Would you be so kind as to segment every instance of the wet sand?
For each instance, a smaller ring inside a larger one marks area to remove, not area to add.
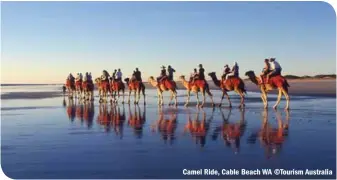
[[[189,176],[183,175],[183,169],[217,169],[220,173],[222,169],[259,169],[263,168],[304,169],[336,169],[336,98],[297,96],[292,97],[291,108],[289,112],[269,110],[263,110],[259,93],[250,92],[247,96],[246,107],[244,111],[235,108],[230,109],[226,107],[228,103],[224,100],[222,108],[210,108],[210,102],[208,97],[205,108],[201,109],[196,108],[196,96],[191,96],[190,108],[183,107],[186,97],[184,90],[178,90],[178,108],[168,107],[169,93],[164,94],[165,106],[160,109],[157,105],[156,89],[148,89],[146,97],[147,101],[146,105],[99,105],[97,97],[93,104],[85,104],[62,97],[21,99],[1,99],[1,110],[1,163],[4,173],[12,179],[25,178],[43,179],[50,178],[56,179],[87,178],[95,179],[128,178],[240,178],[336,178],[336,172],[329,176],[206,176]],[[232,102],[234,107],[239,104],[239,97],[231,94]],[[221,91],[214,91],[214,102],[219,103]],[[271,105],[275,102],[276,96],[271,93],[270,97]],[[278,122],[283,122],[286,128],[282,129]],[[284,108],[285,102],[281,101],[280,108]],[[264,141],[263,137],[271,138],[269,142]],[[29,92],[35,95],[42,92]],[[263,129],[266,122],[268,129]]]

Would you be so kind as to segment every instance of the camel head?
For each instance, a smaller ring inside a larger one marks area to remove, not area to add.
[[[129,78],[125,78],[124,80],[127,84],[128,83],[130,79]]]
[[[208,73],[209,76],[213,78],[214,77],[216,77],[216,73],[215,72],[212,72]]]
[[[254,79],[256,75],[255,75],[254,71],[250,70],[251,71],[248,71],[244,74],[247,76],[252,79],[253,77]]]
[[[154,81],[154,77],[152,76],[150,76],[148,80],[150,83],[150,81]]]
[[[95,79],[95,82],[98,83],[102,80],[98,77],[98,78]]]
[[[183,75],[182,75],[178,77],[180,78],[178,79],[185,80],[185,76]]]

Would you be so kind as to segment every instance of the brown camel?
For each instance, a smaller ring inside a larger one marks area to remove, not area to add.
[[[276,104],[272,107],[275,109],[276,109],[280,102],[283,93],[286,99],[286,105],[285,109],[288,110],[289,108],[289,103],[290,99],[288,93],[288,88],[290,87],[287,81],[284,77],[280,75],[274,76],[269,78],[269,82],[267,84],[263,83],[262,82],[260,78],[255,75],[254,71],[247,71],[245,75],[249,77],[250,80],[260,88],[262,95],[261,93],[261,98],[264,104],[264,108],[268,108],[268,99],[267,95],[269,91],[276,89],[278,89],[278,96]]]
[[[112,96],[108,81],[101,81],[103,80],[99,77],[95,79],[95,82],[98,88],[99,95],[100,99],[99,101],[100,103],[103,102],[107,102],[109,92],[111,96]]]
[[[201,92],[203,97],[203,101],[200,107],[203,107],[205,102],[206,97],[205,96],[206,91],[207,93],[211,99],[213,108],[214,106],[213,96],[211,93],[208,85],[207,85],[205,80],[195,80],[194,83],[186,81],[185,78],[185,76],[181,75],[180,78],[182,81],[183,85],[187,90],[187,96],[188,94],[187,100],[185,104],[185,106],[188,106],[190,98],[190,93],[191,91],[195,93],[196,93],[197,101],[197,106],[199,106],[199,99],[198,92]]]
[[[152,86],[157,88],[158,98],[158,105],[163,105],[163,91],[168,91],[172,94],[171,95],[170,101],[168,105],[170,106],[173,98],[175,99],[175,101],[174,105],[177,106],[177,98],[176,83],[167,79],[163,80],[163,81],[158,87],[158,82],[155,80],[153,76],[152,76],[150,77],[149,77],[148,81]]]
[[[66,86],[68,93],[68,98],[73,98],[74,92],[76,93],[76,91],[75,82],[70,81],[72,80],[67,79],[66,82]]]
[[[144,105],[146,104],[145,95],[145,88],[144,84],[140,81],[135,80],[131,81],[130,80],[129,78],[125,78],[124,81],[125,81],[127,85],[129,90],[128,103],[129,105],[130,103],[130,97],[132,90],[134,93],[134,104],[138,104],[140,99],[140,93],[142,92],[144,99]]]
[[[115,100],[115,104],[116,102],[117,104],[120,97],[120,91],[122,92],[123,100],[122,99],[122,104],[124,104],[124,101],[125,97],[124,99],[125,88],[124,83],[121,81],[111,80],[110,85],[111,89],[111,93],[112,93]],[[116,97],[116,93],[117,95],[117,100]]]
[[[231,91],[235,91],[241,98],[241,102],[239,108],[245,106],[245,102],[244,104],[246,90],[245,89],[245,85],[241,78],[237,77],[231,77],[225,82],[226,81],[221,81],[217,79],[216,74],[215,72],[212,72],[208,74],[212,79],[214,83],[217,87],[221,88],[222,92],[222,96],[221,101],[219,105],[220,108],[225,95],[226,96],[229,102],[229,107],[232,107],[232,104],[229,96],[227,92]]]

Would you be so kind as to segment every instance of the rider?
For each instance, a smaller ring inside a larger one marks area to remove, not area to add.
[[[239,67],[236,61],[234,64],[234,65],[231,70],[229,74],[226,75],[225,82],[223,83],[227,83],[226,82],[229,77],[239,77]]]
[[[198,79],[198,75],[199,76],[196,68],[194,68],[194,72],[192,74],[191,72],[190,82],[194,83],[195,80]]]
[[[88,81],[88,72],[86,72],[84,78],[83,76],[83,80],[84,82]]]
[[[175,69],[174,69],[169,65],[168,64],[168,69],[167,70],[169,75],[168,76],[168,80],[172,81],[173,79],[173,73],[176,72]]]
[[[227,63],[224,67],[225,68],[222,76],[222,80],[226,80],[225,79],[228,73],[229,74],[230,73],[230,69]]]
[[[135,73],[135,79],[138,81],[142,82],[141,73],[138,68],[136,68]]]
[[[162,68],[161,73],[159,77],[157,77],[158,87],[159,85],[159,83],[166,77],[167,77],[166,71],[165,67],[166,68],[165,66],[160,67]]]
[[[269,63],[270,61],[270,70],[271,72],[267,74],[266,82],[268,82],[270,76],[282,75],[281,74],[282,69],[280,65],[275,59],[276,58],[270,58]]]
[[[115,80],[117,71],[115,68],[112,74],[112,78],[111,76],[112,80]]]
[[[69,73],[68,78],[67,76],[68,81],[69,79],[73,84],[75,79],[74,76],[71,74],[73,73]]]
[[[265,59],[264,62],[265,65],[263,69],[261,75],[260,73],[260,77],[261,79],[263,84],[263,80],[266,75],[270,72],[270,66],[269,59]]]
[[[110,77],[109,73],[105,70],[103,70],[102,73],[101,80],[104,81],[109,81],[109,77]]]
[[[205,70],[206,69],[204,69],[202,64],[199,64],[199,68],[198,79],[201,80],[205,80],[205,74],[204,76]]]
[[[118,81],[122,81],[122,74],[121,69],[118,69],[118,70],[117,74],[116,72],[117,78],[116,80]]]
[[[137,81],[136,75],[136,71],[133,71],[130,81],[131,82],[135,81],[136,79]]]
[[[87,77],[87,81],[91,83],[92,83],[92,77],[91,72],[89,72]]]

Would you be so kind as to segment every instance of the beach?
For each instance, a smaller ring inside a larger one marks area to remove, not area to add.
[[[82,103],[76,100],[69,100],[60,93],[61,89],[58,85],[44,86],[26,86],[2,88],[1,115],[2,169],[7,176],[14,179],[21,178],[90,178],[95,179],[108,178],[280,178],[279,176],[245,175],[184,175],[183,170],[204,169],[216,170],[220,172],[224,169],[248,169],[277,168],[290,169],[294,168],[313,169],[336,169],[336,117],[336,96],[322,96],[326,91],[319,89],[321,94],[316,96],[297,95],[291,95],[290,111],[283,111],[286,102],[281,102],[278,111],[264,109],[258,92],[247,91],[246,108],[242,110],[236,108],[239,103],[239,97],[232,92],[229,93],[235,108],[229,109],[225,99],[222,108],[211,108],[210,99],[206,98],[206,106],[202,109],[195,108],[196,98],[192,95],[190,106],[186,108],[183,105],[186,99],[186,90],[178,89],[178,108],[167,106],[169,94],[164,92],[164,100],[165,104],[161,109],[157,104],[156,89],[146,89],[146,106],[140,99],[140,105],[126,104],[111,105],[98,103],[97,92],[93,103]],[[212,90],[215,103],[219,103],[222,91]],[[335,178],[336,174],[334,170],[331,175],[321,175],[314,178]],[[276,100],[276,94],[269,94],[270,107]],[[281,176],[281,178],[307,178],[308,176],[290,176]],[[272,139],[267,142],[263,140],[265,135]],[[294,82],[290,87],[302,87]],[[311,85],[323,82],[310,82]]]
[[[336,79],[326,79],[328,80],[320,79],[311,79],[305,80],[288,80],[289,86],[290,84],[289,91],[289,96],[310,96],[331,97],[336,97]],[[42,91],[38,90],[31,92],[10,92],[1,94],[1,99],[39,99],[46,98],[59,97],[63,96],[61,85],[53,85],[58,90],[48,91]],[[247,92],[260,92],[260,88],[248,80],[244,80]],[[212,81],[208,81],[209,87],[210,85],[211,90],[219,90],[219,88],[215,86]],[[177,81],[177,88],[181,90],[185,89],[181,82]],[[146,82],[144,82],[146,89],[156,89]],[[268,93],[271,94],[277,94],[278,92],[276,89]],[[247,99],[249,96],[247,94]]]

